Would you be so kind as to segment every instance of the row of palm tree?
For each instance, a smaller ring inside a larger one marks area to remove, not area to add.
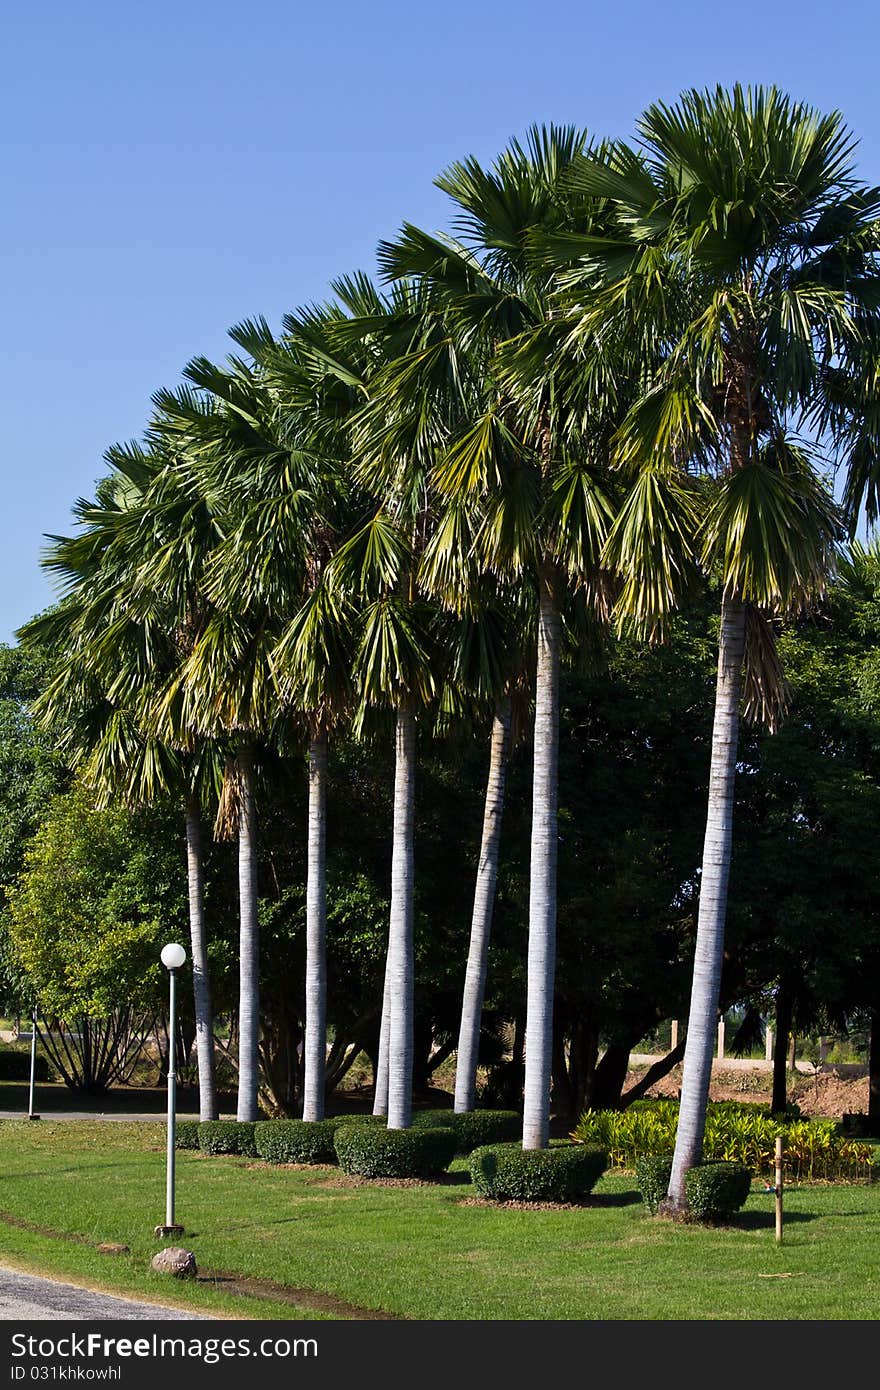
[[[469,158],[436,180],[453,204],[453,236],[406,226],[377,252],[384,290],[360,274],[334,283],[332,301],[288,314],[278,336],[260,319],[231,330],[236,349],[223,367],[195,358],[180,389],[159,392],[143,446],[113,449],[94,502],[78,504],[79,535],[53,541],[49,559],[69,585],[60,606],[23,631],[58,653],[57,675],[41,701],[42,714],[103,795],[147,798],[174,787],[185,802],[202,1116],[215,1113],[198,830],[204,800],[219,794],[218,832],[238,835],[240,876],[239,1119],[256,1117],[259,1085],[259,936],[255,855],[260,758],[307,749],[309,773],[304,1117],[322,1117],[326,1044],[326,765],[335,730],[394,727],[395,768],[389,933],[375,1106],[398,1129],[411,1123],[413,1041],[416,727],[491,721],[490,761],[457,1060],[455,1108],[472,1108],[510,734],[533,694],[533,776],[523,1138],[526,1149],[548,1144],[555,952],[560,670],[565,656],[588,660],[613,622],[654,640],[708,576],[721,587],[718,676],[693,984],[670,1209],[684,1207],[684,1173],[700,1159],[723,951],[740,708],[774,728],[787,702],[775,637],[780,622],[821,595],[845,526],[822,466],[831,454],[847,468],[849,514],[877,497],[878,193],[855,178],[852,143],[839,115],[824,116],[772,89],[687,92],[675,106],[653,105],[639,121],[639,145],[594,141],[576,129],[534,128],[488,168]]]

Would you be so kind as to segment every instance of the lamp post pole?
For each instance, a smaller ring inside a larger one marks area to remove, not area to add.
[[[166,1199],[165,1225],[155,1227],[155,1234],[163,1236],[183,1234],[184,1227],[175,1223],[175,1157],[176,1105],[176,994],[177,972],[186,960],[186,954],[182,946],[171,942],[162,949],[161,958],[169,973],[168,1060],[167,1087]]]
[[[177,971],[172,968],[169,972],[170,991],[169,996],[169,1056],[167,1083],[167,1150],[166,1173],[166,1226],[174,1227],[175,1181],[176,1081],[176,993]]]
[[[32,1121],[40,1119],[40,1115],[36,1113],[34,1108],[35,1098],[36,1041],[37,1021],[37,1009],[33,1006],[32,1013],[32,1028],[30,1060],[28,1119]]]

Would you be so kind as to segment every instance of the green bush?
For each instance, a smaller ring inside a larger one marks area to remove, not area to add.
[[[635,1168],[637,1186],[643,1201],[652,1215],[657,1215],[660,1203],[667,1194],[672,1166],[672,1158],[667,1156],[642,1156],[636,1159]]]
[[[337,1128],[335,1136],[335,1147],[340,1167],[348,1174],[374,1178],[431,1178],[439,1176],[448,1166],[456,1153],[457,1137],[451,1128],[413,1128],[405,1130],[387,1129],[372,1125],[354,1124]]]
[[[270,1163],[335,1164],[334,1132],[341,1125],[339,1120],[309,1121],[294,1119],[290,1120],[266,1121],[256,1123],[254,1134],[256,1153],[262,1159]]]
[[[685,1192],[690,1213],[697,1221],[712,1221],[730,1216],[741,1208],[749,1194],[751,1183],[751,1171],[742,1164],[724,1161],[712,1161],[695,1166],[685,1173]]]
[[[249,1157],[256,1157],[256,1150],[254,1138],[255,1122],[221,1121],[207,1121],[199,1124],[198,1138],[199,1146],[203,1151],[213,1155],[234,1154]]]
[[[175,1130],[175,1148],[181,1150],[196,1150],[200,1149],[199,1138],[199,1130],[200,1126],[198,1121],[177,1120]]]
[[[771,1116],[768,1107],[734,1102],[713,1102],[708,1105],[703,1143],[703,1159],[737,1162],[757,1173],[772,1173],[775,1166],[775,1137],[783,1136],[785,1173],[790,1181],[801,1182],[817,1179],[871,1180],[871,1147],[845,1138],[837,1121],[822,1119],[805,1120],[792,1115]],[[573,1132],[575,1140],[605,1148],[615,1166],[633,1168],[638,1157],[673,1155],[679,1111],[677,1100],[663,1100],[636,1103],[625,1111],[586,1111]]]
[[[464,1113],[457,1113],[447,1110],[426,1110],[413,1113],[413,1128],[436,1127],[452,1128],[456,1134],[458,1143],[457,1154],[466,1155],[477,1147],[515,1140],[521,1135],[522,1120],[516,1111],[494,1110],[480,1110]]]
[[[29,1081],[30,1075],[30,1052],[13,1049],[0,1049],[0,1081]],[[35,1058],[34,1074],[37,1081],[45,1082],[49,1080],[50,1074],[48,1062],[45,1056],[38,1053]]]
[[[361,1124],[366,1125],[384,1127],[387,1125],[387,1116],[383,1115],[374,1115],[371,1113],[358,1113],[333,1117],[334,1121],[337,1127]]]
[[[471,1154],[468,1167],[474,1187],[482,1196],[499,1201],[515,1200],[529,1202],[570,1202],[579,1200],[589,1194],[607,1166],[607,1154],[600,1149],[576,1144],[557,1145],[545,1150],[523,1150],[519,1142],[481,1146]]]

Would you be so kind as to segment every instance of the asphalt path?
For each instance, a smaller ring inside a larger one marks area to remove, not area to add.
[[[0,1320],[13,1321],[141,1320],[212,1320],[191,1311],[131,1300],[0,1267]]]

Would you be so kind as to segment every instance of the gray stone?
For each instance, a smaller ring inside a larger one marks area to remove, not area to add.
[[[179,1278],[194,1278],[197,1274],[197,1267],[194,1253],[179,1247],[167,1247],[155,1255],[151,1262],[151,1267],[158,1272],[171,1274]]]

